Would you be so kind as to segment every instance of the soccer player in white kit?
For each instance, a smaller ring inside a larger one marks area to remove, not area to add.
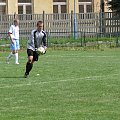
[[[10,43],[10,48],[11,52],[7,58],[7,59],[6,63],[9,64],[9,60],[13,55],[15,58],[15,64],[19,64],[18,59],[18,50],[20,49],[19,40],[19,21],[20,20],[16,19],[14,20],[14,24],[10,26],[9,32],[8,33],[10,37],[11,45]]]

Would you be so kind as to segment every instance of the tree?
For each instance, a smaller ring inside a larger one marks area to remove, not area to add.
[[[120,0],[110,0],[112,1],[108,1],[108,3],[107,3],[110,7],[109,8],[118,15],[120,16]]]

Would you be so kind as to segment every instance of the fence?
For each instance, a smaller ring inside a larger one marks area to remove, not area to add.
[[[50,36],[55,38],[56,37],[58,38],[63,37],[67,37],[69,38],[73,36],[74,30],[74,15],[72,11],[71,12],[70,14],[65,13],[59,14],[46,14],[43,10],[43,14],[30,14],[22,15],[24,14],[18,15],[18,17],[20,20],[20,38],[23,39],[28,39],[30,33],[32,29],[34,29],[36,26],[36,22],[39,20],[43,20],[44,22],[44,29]],[[110,12],[108,13],[76,13],[76,19],[77,33],[77,37],[79,38],[83,37],[81,35],[81,33],[87,33],[86,36],[87,37],[94,37],[95,34],[102,33],[102,35],[104,35],[103,33],[107,34],[108,33],[110,34],[119,33],[120,29],[120,20],[116,17],[114,13]],[[10,25],[13,23],[14,15],[0,15],[0,33],[7,33]]]
[[[67,37],[69,36],[62,37],[53,37],[52,35],[53,33],[52,32],[48,34],[48,45],[51,46],[55,47],[60,46],[74,47],[76,46],[81,47],[85,46],[83,47],[92,47],[99,48],[101,46],[113,48],[111,47],[119,47],[120,45],[120,34],[118,33],[105,33],[89,32],[78,32],[79,36],[75,41],[73,38],[74,37]],[[56,36],[55,34],[59,34],[54,32],[54,35]]]

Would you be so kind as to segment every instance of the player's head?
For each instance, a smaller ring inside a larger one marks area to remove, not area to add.
[[[40,31],[43,29],[43,22],[42,21],[38,21],[37,24],[37,30]]]
[[[19,20],[18,19],[14,19],[14,25],[17,26],[19,25]]]

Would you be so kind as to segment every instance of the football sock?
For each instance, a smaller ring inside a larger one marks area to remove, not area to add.
[[[31,63],[27,62],[26,67],[26,72],[28,75],[31,70],[33,66],[33,63]]]
[[[9,60],[13,55],[13,53],[12,52],[8,55],[7,60]]]
[[[18,53],[15,53],[15,63],[18,63]]]

